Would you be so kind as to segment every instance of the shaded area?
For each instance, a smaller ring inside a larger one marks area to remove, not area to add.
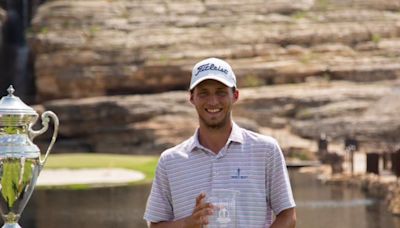
[[[400,226],[400,217],[393,216],[387,211],[385,203],[381,200],[376,199],[364,194],[357,188],[346,188],[342,186],[329,185],[325,185],[309,174],[303,174],[294,170],[290,170],[290,176],[295,199],[297,204],[298,227],[313,228],[334,228],[338,227],[345,228],[361,227],[366,228],[396,228]]]
[[[27,41],[26,34],[37,8],[44,0],[1,0],[0,5],[1,7],[6,10],[6,17],[1,27],[0,60],[0,95],[2,96],[6,95],[8,86],[12,84],[16,89],[16,95],[20,97],[28,103],[33,103],[35,99],[35,95],[36,91],[35,87],[34,64],[34,57]]]

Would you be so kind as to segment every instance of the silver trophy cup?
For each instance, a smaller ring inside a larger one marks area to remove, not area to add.
[[[49,111],[44,112],[41,116],[42,122],[42,129],[36,131],[31,128],[38,118],[38,113],[33,109],[25,104],[17,97],[13,95],[14,90],[11,85],[8,89],[8,95],[3,97],[0,101],[0,212],[5,223],[1,228],[20,228],[18,221],[34,189],[38,177],[56,140],[59,122],[57,117],[53,112]],[[54,121],[54,132],[49,146],[43,159],[41,158],[40,149],[31,141],[37,136],[47,131],[50,119]]]

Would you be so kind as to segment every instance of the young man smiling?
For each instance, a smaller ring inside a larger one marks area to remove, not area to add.
[[[144,217],[148,222],[150,227],[199,228],[208,223],[208,217],[214,213],[213,205],[206,202],[206,193],[218,189],[230,189],[239,192],[236,202],[237,217],[236,228],[290,228],[295,227],[296,219],[295,206],[285,162],[279,146],[273,138],[261,135],[239,127],[232,119],[232,107],[239,98],[239,92],[236,85],[236,77],[230,65],[221,59],[209,58],[198,62],[193,68],[190,86],[190,101],[194,106],[197,112],[199,121],[199,127],[193,136],[184,142],[163,152],[159,161]]]

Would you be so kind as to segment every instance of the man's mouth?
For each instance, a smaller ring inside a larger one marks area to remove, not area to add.
[[[223,109],[219,108],[216,108],[212,109],[207,109],[205,110],[209,113],[217,113],[221,111]]]

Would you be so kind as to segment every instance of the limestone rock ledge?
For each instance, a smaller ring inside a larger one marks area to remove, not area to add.
[[[321,133],[326,133],[331,142],[341,144],[349,131],[354,133],[360,141],[361,148],[366,152],[398,147],[399,124],[398,91],[392,82],[381,82],[364,84],[345,82],[324,82],[274,86],[240,89],[240,98],[233,111],[235,120],[248,128],[277,137],[284,150],[297,145],[306,150],[315,150],[315,143]],[[194,108],[190,105],[188,92],[169,92],[151,95],[135,95],[96,97],[81,99],[75,99],[53,100],[36,107],[39,110],[52,110],[59,116],[60,122],[59,139],[56,145],[58,151],[87,151],[136,154],[159,154],[165,149],[182,141],[193,134],[198,122]]]
[[[275,0],[271,1],[251,0],[246,1],[188,0],[171,1],[167,0],[115,0],[111,1],[99,0],[76,0],[72,1],[52,0],[41,5],[33,21],[29,40],[36,56],[35,66],[38,101],[65,98],[76,98],[113,95],[153,93],[174,90],[186,90],[189,81],[191,66],[201,58],[212,56],[228,59],[234,67],[241,87],[303,82],[311,78],[319,77],[337,80],[350,80],[359,82],[395,79],[400,75],[399,52],[400,42],[400,7],[397,0],[357,0],[349,1],[327,0],[323,1],[305,0]]]

